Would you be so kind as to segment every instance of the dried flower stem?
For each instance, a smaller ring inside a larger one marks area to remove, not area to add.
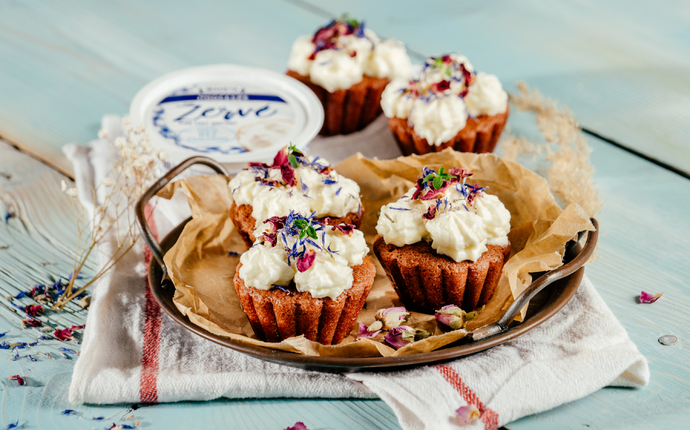
[[[77,197],[77,190],[62,183],[62,189],[72,200],[77,226],[77,243],[71,276],[63,294],[54,304],[52,308],[61,310],[73,299],[81,294],[122,259],[135,245],[139,237],[131,208],[150,185],[161,173],[160,164],[168,158],[164,153],[156,150],[149,143],[149,136],[144,133],[143,127],[133,129],[129,120],[124,117],[123,124],[126,136],[114,139],[118,157],[111,171],[100,184],[92,188],[94,207],[93,213],[89,220],[85,219],[84,209]],[[105,240],[113,240],[116,244],[114,251],[105,262],[99,262],[101,268],[86,284],[75,290],[75,283],[93,250]],[[100,138],[107,139],[109,135],[103,130],[98,133]],[[97,205],[99,194],[103,194],[102,202]]]
[[[520,95],[511,95],[511,100],[519,110],[535,112],[538,124],[547,143],[541,144],[530,141],[523,136],[518,137],[508,132],[503,134],[501,145],[504,158],[516,160],[519,155],[530,154],[544,157],[549,163],[546,176],[550,189],[556,198],[567,204],[574,202],[578,204],[592,217],[598,213],[602,204],[599,194],[592,179],[594,172],[590,159],[591,149],[588,145],[584,136],[572,113],[565,108],[559,108],[557,102],[543,97],[536,88],[532,90],[523,82],[517,84]]]

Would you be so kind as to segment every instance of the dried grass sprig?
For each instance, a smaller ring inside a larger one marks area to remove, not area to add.
[[[511,100],[518,109],[524,111],[533,111],[536,115],[537,123],[547,144],[533,142],[522,136],[517,136],[509,132],[503,134],[501,145],[503,158],[516,160],[519,155],[530,154],[544,157],[548,162],[546,176],[550,189],[556,198],[566,204],[577,203],[591,216],[595,216],[603,205],[593,179],[594,169],[590,160],[591,149],[587,143],[580,127],[569,110],[564,107],[559,107],[557,102],[545,97],[536,89],[531,89],[523,82],[518,82],[519,95],[510,95]]]
[[[66,304],[81,294],[120,261],[135,245],[139,237],[139,232],[131,208],[158,176],[162,175],[161,164],[168,159],[165,153],[154,148],[150,143],[150,136],[144,132],[143,125],[133,130],[129,118],[123,118],[122,122],[126,136],[114,138],[114,146],[118,156],[112,169],[98,185],[92,186],[93,202],[101,202],[94,207],[93,214],[89,217],[78,199],[78,191],[62,181],[62,190],[71,198],[77,223],[78,237],[72,272],[64,292],[51,308],[62,310]],[[114,248],[110,256],[103,262],[99,261],[100,269],[91,279],[75,291],[75,284],[88,258],[98,245],[111,238],[115,239]],[[101,139],[109,139],[108,133],[102,129],[98,134]]]

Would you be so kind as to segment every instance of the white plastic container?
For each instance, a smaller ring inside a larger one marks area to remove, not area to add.
[[[321,129],[324,119],[323,107],[317,97],[308,87],[286,75],[263,69],[227,64],[189,68],[168,74],[149,83],[137,93],[130,107],[130,116],[134,127],[143,124],[154,146],[166,152],[172,166],[191,156],[204,155],[223,163],[232,173],[241,170],[250,161],[269,162],[280,148],[291,143],[303,150]]]

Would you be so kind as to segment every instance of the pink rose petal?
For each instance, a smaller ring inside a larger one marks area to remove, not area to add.
[[[467,406],[463,406],[457,409],[456,412],[457,416],[461,419],[464,424],[470,424],[474,422],[481,417],[481,414],[477,407],[473,405],[469,405]]]
[[[641,291],[639,299],[639,303],[644,304],[650,304],[655,302],[661,297],[663,293],[659,293],[655,295],[653,295],[644,291]]]
[[[381,334],[381,330],[376,330],[372,332],[369,331],[369,327],[366,325],[360,322],[359,325],[358,339],[361,338],[365,338],[370,339],[376,337],[380,332]]]
[[[314,250],[310,250],[303,256],[297,259],[297,268],[299,272],[304,272],[311,268],[315,261],[316,253]]]
[[[390,329],[388,333],[384,337],[385,342],[396,350],[413,342],[414,338],[415,330],[408,326],[398,326]]]

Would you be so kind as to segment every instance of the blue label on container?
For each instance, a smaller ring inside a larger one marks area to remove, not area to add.
[[[178,147],[206,154],[235,154],[269,147],[291,133],[295,124],[295,112],[283,95],[263,92],[244,87],[210,84],[176,90],[163,98],[152,108],[151,115],[152,123],[159,134],[173,142]]]

